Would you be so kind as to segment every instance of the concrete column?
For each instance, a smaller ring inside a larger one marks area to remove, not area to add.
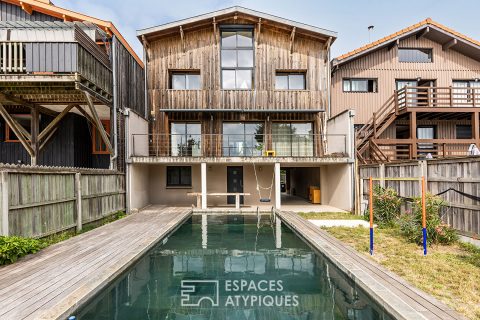
[[[202,214],[202,222],[201,226],[202,234],[202,248],[205,249],[207,248],[208,238],[207,240],[208,232],[208,225],[207,216],[206,214]]]
[[[281,226],[281,222],[280,218],[277,217],[275,220],[276,228],[276,234],[275,238],[276,242],[276,248],[279,249],[282,247],[282,242],[281,235],[282,237]]]
[[[275,177],[275,187],[274,185],[275,191],[275,208],[280,209],[281,207],[281,191],[280,172],[280,163],[275,163],[274,169]]]
[[[202,196],[200,197],[202,198],[201,203],[201,209],[207,209],[207,167],[205,162],[204,162],[202,163],[201,164],[201,192]]]

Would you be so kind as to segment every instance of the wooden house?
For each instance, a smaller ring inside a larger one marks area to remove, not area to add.
[[[480,91],[480,42],[459,33],[430,19],[421,22],[334,59],[332,63],[332,115],[338,114],[348,109],[356,109],[355,121],[357,128],[357,157],[362,162],[385,162],[393,160],[463,156],[468,155],[469,146],[473,144],[480,145],[479,121]]]
[[[20,163],[36,165],[123,169],[125,162],[125,118],[130,110],[142,118],[146,117],[144,98],[144,80],[143,63],[112,23],[58,7],[46,0],[0,1],[0,163]]]
[[[195,205],[205,208],[209,206],[234,205],[236,194],[244,205],[281,205],[282,199],[295,199],[304,204],[309,199],[309,187],[321,188],[323,203],[351,209],[351,197],[341,198],[333,192],[338,185],[348,185],[352,160],[350,148],[349,112],[328,123],[326,113],[329,108],[330,68],[330,47],[337,36],[334,32],[241,7],[233,7],[221,10],[141,30],[137,34],[144,47],[146,63],[148,107],[152,120],[149,134],[132,135],[131,161],[134,167],[132,185],[138,197],[132,207],[140,207],[148,203]],[[333,128],[326,135],[327,125]]]

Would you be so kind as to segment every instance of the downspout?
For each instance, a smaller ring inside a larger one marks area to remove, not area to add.
[[[112,40],[112,62],[113,84],[113,121],[114,153],[110,160],[111,160],[110,169],[116,169],[117,167],[115,162],[118,156],[118,135],[117,114],[118,108],[117,79],[117,58],[116,54],[117,50],[116,51],[117,40],[115,35],[113,35]]]
[[[323,117],[323,134],[324,154],[328,154],[327,135],[327,119],[329,119],[331,115],[331,93],[330,86],[331,82],[330,57],[330,50],[332,39],[332,37],[329,37],[326,44],[327,57],[326,66],[326,80],[327,102],[327,113],[326,117]]]
[[[130,196],[131,189],[130,182],[130,165],[131,165],[129,157],[130,157],[130,132],[129,128],[130,120],[130,110],[129,108],[125,108],[124,115],[125,121],[124,126],[125,124],[125,163],[126,161],[125,166],[126,174],[125,172],[126,194],[126,214],[130,214],[131,209]]]
[[[149,117],[149,113],[148,115],[149,110],[148,101],[147,80],[147,68],[148,62],[147,55],[146,40],[144,40],[143,42],[142,40],[143,48],[143,52],[144,72],[144,99],[145,115],[145,119],[148,119]]]

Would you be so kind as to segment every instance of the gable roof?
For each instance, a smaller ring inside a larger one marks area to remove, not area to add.
[[[231,16],[235,14],[241,14],[262,19],[262,23],[267,23],[272,22],[278,25],[292,27],[296,28],[296,33],[303,33],[327,39],[331,37],[333,42],[337,37],[337,33],[329,30],[294,21],[276,16],[261,12],[238,6],[231,7],[204,14],[156,26],[136,31],[140,40],[142,36],[149,36],[161,34],[166,34],[170,31],[174,31],[178,32],[179,27],[185,28],[189,26],[193,26],[202,22],[207,22],[212,23],[214,18],[220,18]],[[221,20],[215,20],[218,22]]]
[[[447,27],[427,17],[427,19],[396,32],[352,51],[344,54],[334,59],[333,64],[337,66],[360,57],[389,45],[396,41],[410,37],[416,34],[418,35],[422,34],[429,39],[446,45],[451,41],[453,42],[448,46],[470,57],[480,61],[480,42]]]
[[[48,0],[2,0],[2,1],[22,7],[26,11],[34,11],[42,13],[62,19],[65,21],[71,21],[90,22],[96,25],[110,35],[115,35],[140,65],[143,69],[143,62],[112,22],[96,18],[86,15],[67,9],[59,7],[54,5]]]

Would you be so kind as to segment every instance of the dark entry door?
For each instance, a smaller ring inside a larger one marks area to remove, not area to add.
[[[227,192],[232,192],[243,193],[243,167],[239,166],[228,166],[227,169]],[[227,196],[227,204],[235,204],[235,196]],[[242,195],[240,198],[240,203],[243,204],[244,202],[244,198]]]

